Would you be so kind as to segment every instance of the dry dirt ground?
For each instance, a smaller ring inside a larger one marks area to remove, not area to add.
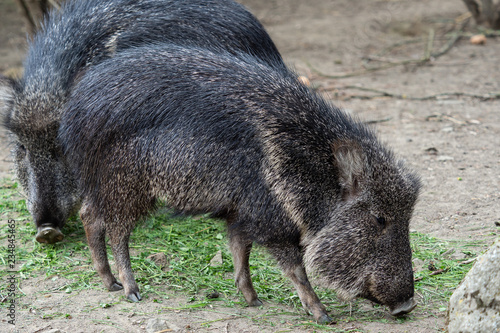
[[[495,222],[500,221],[500,99],[479,98],[490,93],[500,94],[500,38],[488,38],[486,45],[472,45],[467,38],[461,38],[444,55],[428,57],[429,61],[419,64],[415,62],[439,51],[453,38],[453,31],[461,25],[465,8],[461,0],[421,1],[397,0],[241,0],[263,23],[289,65],[305,76],[339,106],[368,121],[374,121],[381,137],[421,175],[424,187],[412,221],[411,229],[443,239],[468,239],[492,240],[496,231]],[[62,282],[42,279],[34,281],[23,281],[22,286],[26,298],[23,302],[74,314],[71,320],[61,319],[43,320],[33,312],[19,313],[17,331],[22,332],[45,332],[54,328],[66,332],[144,332],[147,318],[164,318],[174,327],[189,331],[232,332],[311,331],[312,329],[291,328],[287,315],[272,316],[264,323],[250,319],[263,309],[244,308],[211,308],[192,311],[161,311],[161,305],[151,303],[129,304],[120,295],[90,289],[70,298],[65,293],[53,293],[43,298],[37,292]],[[14,0],[0,0],[0,72],[21,66],[25,48],[25,29]],[[385,323],[376,322],[338,321],[337,328],[374,332],[425,332],[442,331],[445,324],[444,312],[423,314],[414,320],[399,324],[390,319]],[[1,137],[0,176],[8,176],[11,163],[3,131]],[[115,303],[114,311],[88,311],[92,304]],[[186,299],[172,292],[171,307],[185,304]],[[470,22],[463,31],[468,32],[477,31]],[[394,95],[387,96],[363,88],[380,90]],[[438,98],[413,99],[442,93]],[[402,60],[413,60],[403,65],[391,66]],[[268,311],[296,311],[280,307]],[[2,332],[9,328],[3,320],[0,324]],[[208,329],[200,324],[209,321],[214,321]],[[391,67],[383,70],[366,70],[382,66]],[[120,329],[109,326],[106,322],[115,322]]]

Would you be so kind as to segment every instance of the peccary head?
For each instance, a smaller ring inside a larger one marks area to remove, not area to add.
[[[308,235],[304,241],[305,249],[305,262],[310,270],[317,273],[324,284],[337,290],[339,297],[346,300],[358,297],[362,297],[389,307],[392,315],[400,315],[411,311],[417,304],[413,301],[414,289],[414,281],[411,261],[412,257],[409,238],[409,223],[420,186],[419,178],[412,173],[388,151],[374,140],[368,138],[368,142],[344,140],[331,146],[341,188],[338,201],[330,214],[324,227],[313,235]]]
[[[79,208],[79,198],[75,181],[69,169],[57,140],[57,132],[59,127],[58,112],[53,111],[60,109],[61,98],[45,95],[41,97],[37,94],[32,95],[23,88],[20,83],[0,77],[0,96],[2,107],[3,124],[10,133],[15,169],[17,178],[27,195],[27,205],[39,232],[37,240],[43,242],[53,243],[61,240],[63,236],[59,231],[66,221]],[[45,226],[50,226],[55,234],[41,237],[40,232]]]

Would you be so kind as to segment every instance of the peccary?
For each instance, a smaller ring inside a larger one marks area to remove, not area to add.
[[[186,214],[208,212],[227,221],[230,248],[233,254],[236,283],[249,305],[261,305],[252,284],[249,269],[249,253],[254,242],[267,247],[296,288],[303,305],[322,323],[330,319],[308,281],[305,264],[345,299],[361,296],[390,307],[392,315],[410,312],[415,306],[408,223],[419,191],[419,178],[378,141],[373,132],[301,84],[294,73],[271,68],[259,59],[246,54],[235,56],[224,52],[214,53],[199,48],[158,45],[128,50],[90,69],[76,86],[62,118],[59,138],[77,179],[83,200],[81,215],[95,267],[109,290],[118,290],[123,286],[127,298],[136,301],[141,299],[131,268],[128,247],[129,236],[137,220],[153,209],[158,200],[164,198],[172,209]],[[109,236],[121,283],[112,275],[106,254],[105,233]]]
[[[38,230],[36,239],[40,242],[52,243],[62,240],[63,235],[60,230],[70,216],[80,208],[80,199],[76,191],[76,184],[61,153],[56,137],[62,110],[76,81],[90,67],[130,47],[148,44],[157,41],[167,41],[184,45],[196,45],[215,51],[220,49],[251,54],[261,59],[272,67],[285,68],[280,55],[272,41],[258,20],[242,6],[230,0],[142,0],[70,0],[63,5],[62,12],[51,12],[42,29],[30,43],[27,57],[24,63],[24,76],[21,80],[0,82],[0,96],[6,104],[4,124],[12,134],[15,166],[18,179],[27,194],[28,207]]]

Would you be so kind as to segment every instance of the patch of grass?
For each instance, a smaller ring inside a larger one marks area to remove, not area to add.
[[[148,301],[162,303],[167,300],[172,291],[186,295],[190,301],[180,309],[193,309],[220,304],[227,306],[246,306],[244,299],[237,291],[234,284],[232,259],[228,248],[224,223],[206,216],[186,217],[173,216],[166,208],[161,208],[158,212],[138,224],[132,235],[130,245],[132,266],[143,297]],[[99,278],[92,265],[83,227],[79,220],[70,221],[64,228],[65,241],[52,245],[42,245],[34,241],[35,229],[31,222],[24,200],[19,194],[16,183],[4,182],[0,187],[0,253],[6,253],[8,232],[6,220],[16,219],[16,257],[21,287],[24,280],[35,278],[62,280],[55,289],[71,294],[83,289],[95,288],[105,291]],[[341,323],[368,321],[403,322],[446,310],[447,300],[473,264],[461,264],[464,260],[450,259],[450,249],[464,253],[469,257],[476,257],[486,244],[461,241],[444,241],[419,233],[411,233],[411,244],[414,258],[424,263],[415,273],[415,285],[419,308],[401,320],[388,317],[385,307],[374,305],[364,300],[357,300],[347,304],[339,302],[333,291],[316,287],[318,295],[336,320]],[[256,245],[252,252],[250,260],[252,279],[258,295],[266,304],[264,313],[256,319],[266,321],[265,315],[275,316],[283,311],[273,312],[273,305],[285,305],[297,310],[292,315],[300,317],[296,324],[312,329],[320,328],[325,330],[342,331],[335,327],[316,325],[310,316],[305,316],[301,303],[290,281],[285,277],[265,249]],[[149,256],[163,252],[167,258],[165,266],[157,265]],[[223,263],[211,266],[210,261],[220,251]],[[3,282],[7,274],[5,262],[2,258],[0,277]],[[212,299],[205,296],[216,291],[220,298]],[[5,283],[0,285],[0,294],[5,294]],[[438,270],[442,270],[441,274],[431,275]],[[113,259],[108,248],[112,265]]]
[[[17,183],[13,182],[8,179],[2,179],[0,182],[0,218],[2,222],[6,222],[6,220],[12,219],[19,220],[23,220],[29,218],[29,213],[26,208],[24,197],[20,191]]]
[[[472,259],[478,256],[483,249],[487,246],[486,242],[470,241],[446,241],[437,239],[421,233],[411,233],[411,243],[414,261],[418,258],[421,262],[421,268],[416,270],[415,275],[416,282],[415,287],[417,295],[421,298],[420,303],[424,306],[436,309],[439,311],[445,311],[447,306],[447,302],[455,289],[473,265],[473,261],[467,259]],[[452,255],[463,253],[463,258],[457,259],[453,259]]]

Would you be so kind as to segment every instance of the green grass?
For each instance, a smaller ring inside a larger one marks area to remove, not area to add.
[[[132,265],[136,278],[146,302],[167,303],[168,295],[176,292],[186,296],[189,301],[179,309],[205,308],[213,304],[246,306],[243,299],[234,286],[232,260],[228,248],[224,224],[207,216],[187,217],[173,217],[166,208],[161,208],[156,214],[139,223],[132,235],[130,244]],[[65,241],[52,245],[42,245],[34,241],[35,230],[16,184],[4,181],[0,188],[0,253],[7,253],[7,236],[9,231],[5,222],[9,219],[16,219],[16,251],[17,267],[22,285],[25,280],[35,278],[57,279],[62,277],[69,281],[59,289],[69,294],[78,293],[79,290],[92,288],[105,291],[97,274],[93,269],[83,227],[77,219],[71,221],[64,227]],[[418,281],[415,286],[419,307],[409,315],[395,322],[414,320],[446,310],[447,300],[473,264],[461,264],[464,260],[451,260],[447,255],[452,248],[465,253],[471,258],[477,256],[486,244],[461,241],[444,241],[419,233],[411,233],[413,257],[424,261],[423,268],[414,274]],[[257,246],[253,249],[250,261],[253,282],[258,295],[266,304],[265,313],[275,320],[279,320],[278,313],[273,312],[272,305],[286,305],[297,310],[294,315],[302,313],[302,305],[291,283],[286,279],[265,249]],[[333,291],[316,288],[318,295],[337,322],[389,321],[385,308],[362,300],[357,300],[347,304],[340,303]],[[169,261],[165,268],[159,266],[147,257],[157,253],[164,253]],[[315,325],[310,319],[305,322],[299,318],[296,324],[333,330],[337,328]],[[0,279],[4,282],[8,273],[3,255],[1,255]],[[210,266],[210,261],[219,250],[222,254],[223,262],[218,266]],[[443,273],[434,276],[428,267],[432,262],[431,269],[444,269]],[[214,300],[205,296],[215,291],[221,296]],[[5,293],[5,285],[0,283],[0,295]]]

